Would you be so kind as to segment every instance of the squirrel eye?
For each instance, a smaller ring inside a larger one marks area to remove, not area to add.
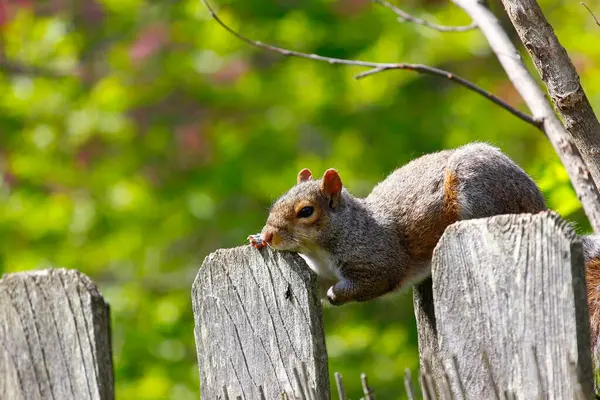
[[[309,217],[313,214],[314,210],[314,207],[310,206],[305,206],[298,212],[297,217],[300,218],[305,218]]]

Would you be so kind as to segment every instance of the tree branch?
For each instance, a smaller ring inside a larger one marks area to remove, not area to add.
[[[598,26],[600,26],[600,22],[592,11],[584,2],[580,2],[580,4],[586,8]]]
[[[4,71],[5,73],[12,74],[44,77],[49,78],[62,78],[70,76],[70,75],[55,70],[22,64],[15,62],[0,59],[0,71]]]
[[[419,18],[413,16],[405,12],[394,5],[384,0],[372,0],[372,1],[393,11],[399,18],[397,19],[401,22],[406,21],[421,25],[442,32],[463,32],[475,29],[478,27],[475,23],[463,26],[447,26],[435,24]]]
[[[467,80],[450,72],[433,67],[420,64],[396,63],[380,63],[357,60],[351,60],[321,56],[316,54],[309,54],[277,47],[257,41],[252,40],[235,31],[223,22],[210,5],[207,0],[202,0],[209,12],[212,18],[225,29],[240,40],[252,46],[273,52],[283,55],[325,62],[332,64],[357,66],[371,68],[367,71],[359,74],[354,78],[359,79],[385,71],[394,70],[407,70],[446,78],[479,94],[498,105],[517,117],[543,131],[542,125],[540,121],[535,119],[510,105],[491,93]]]
[[[465,10],[478,25],[516,89],[521,95],[531,111],[535,119],[543,121],[544,130],[566,169],[572,183],[592,226],[596,232],[600,232],[600,194],[580,153],[573,140],[555,114],[542,91],[524,65],[519,54],[498,20],[489,9],[476,0],[453,0],[453,2]],[[548,59],[556,62],[556,55]],[[519,14],[519,18],[523,18],[523,14]],[[502,0],[506,3],[512,0]]]
[[[596,187],[600,189],[600,124],[580,83],[580,79],[566,51],[557,38],[552,27],[546,19],[536,0],[501,0],[520,38],[532,59],[537,70],[547,88],[555,110],[563,122],[564,126],[574,140],[576,145],[589,169]]]

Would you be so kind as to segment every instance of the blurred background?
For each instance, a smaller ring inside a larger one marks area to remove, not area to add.
[[[318,176],[328,167],[338,168],[348,190],[361,197],[395,168],[424,153],[480,140],[499,146],[529,172],[542,188],[549,205],[583,232],[590,230],[563,168],[543,134],[478,95],[443,79],[404,71],[385,72],[357,81],[352,77],[364,69],[283,57],[247,46],[215,24],[199,0],[0,0],[0,273],[51,267],[76,268],[93,278],[111,305],[117,399],[198,399],[199,392],[190,296],[191,284],[205,256],[216,249],[246,244],[246,235],[260,231],[272,202],[295,182],[297,171],[307,166]],[[213,5],[227,23],[249,37],[304,52],[374,61],[423,63],[446,69],[469,79],[522,110],[527,110],[479,32],[441,33],[413,24],[397,22],[394,13],[367,0],[221,0]],[[401,398],[404,368],[418,368],[417,339],[410,291],[362,304],[352,304],[324,311],[331,373],[340,371],[352,397],[359,397],[360,373],[365,371],[381,399]],[[542,7],[577,68],[592,105],[600,111],[600,28],[578,1],[541,0]],[[442,24],[469,24],[469,20],[458,7],[442,0],[407,0],[395,4],[419,17]],[[517,41],[497,0],[490,5]],[[600,0],[586,2],[600,17]]]

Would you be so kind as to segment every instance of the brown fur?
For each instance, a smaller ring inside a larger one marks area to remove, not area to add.
[[[447,227],[453,223],[459,220],[459,212],[460,208],[458,200],[458,178],[455,172],[447,168],[444,174],[443,189],[444,197],[441,214],[434,213],[426,215],[423,221],[418,225],[412,225],[407,228],[407,236],[409,248],[409,253],[416,261],[424,261],[430,258],[436,245]]]
[[[590,320],[591,348],[594,349],[597,343],[598,335],[600,332],[600,258],[589,259],[585,266],[586,268],[587,296]]]
[[[445,209],[438,215],[428,215],[424,217],[419,225],[408,226],[406,229],[406,234],[408,245],[408,252],[411,258],[418,262],[425,261],[430,258],[434,248],[448,225],[446,222]]]
[[[409,247],[409,253],[416,261],[424,261],[430,258],[435,247],[447,227],[453,223],[459,220],[458,185],[458,178],[454,170],[446,169],[444,175],[443,188],[444,198],[441,213],[434,213],[426,215],[424,219],[420,224],[407,227],[407,236]]]
[[[435,212],[425,215],[425,219],[419,224],[409,225],[406,230],[406,234],[408,245],[408,252],[410,257],[414,262],[419,263],[427,262],[431,257],[434,249],[447,227],[460,219],[460,208],[458,194],[459,184],[459,180],[454,170],[447,168],[444,171],[443,188],[443,204],[439,213]],[[420,274],[418,270],[407,274],[397,283],[396,287],[400,288]]]
[[[458,196],[458,187],[459,181],[455,171],[446,168],[444,182],[444,222],[449,225],[457,221],[460,215],[460,208]]]

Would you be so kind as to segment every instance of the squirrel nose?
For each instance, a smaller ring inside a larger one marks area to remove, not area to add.
[[[266,243],[271,244],[272,244],[273,236],[273,231],[269,230],[268,231],[267,230],[263,236],[263,239]]]

